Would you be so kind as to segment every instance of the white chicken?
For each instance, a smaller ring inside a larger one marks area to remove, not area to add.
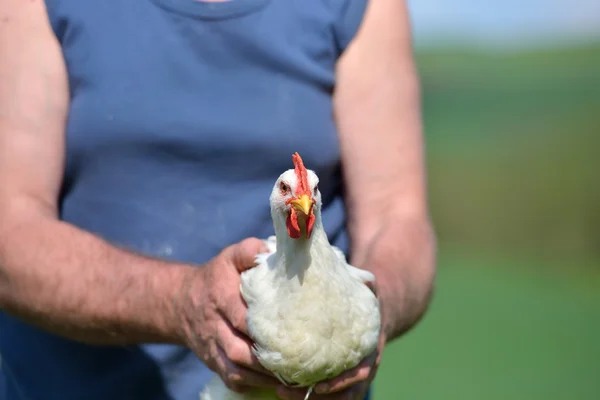
[[[376,349],[380,330],[380,312],[377,298],[365,283],[374,281],[374,275],[369,272],[349,265],[342,251],[329,243],[321,218],[321,195],[317,187],[318,175],[304,167],[301,157],[296,152],[292,157],[295,168],[286,171],[278,178],[270,197],[270,203],[275,235],[265,240],[270,252],[257,255],[257,266],[242,273],[240,291],[248,306],[247,319],[249,334],[255,343],[253,350],[261,364],[275,375],[284,385],[308,388],[307,399],[316,383],[335,377],[354,366]],[[219,376],[215,376],[200,394],[200,400],[276,400],[275,390],[255,390],[240,394],[228,389]]]

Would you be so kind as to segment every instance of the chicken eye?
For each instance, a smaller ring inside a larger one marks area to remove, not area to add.
[[[315,185],[314,190],[314,194],[316,197],[318,190],[318,185],[319,184]]]
[[[280,184],[280,189],[283,195],[288,194],[290,189],[288,185],[286,183],[282,182]]]

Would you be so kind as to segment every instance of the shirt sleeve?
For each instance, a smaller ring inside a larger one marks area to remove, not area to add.
[[[341,55],[354,38],[362,23],[367,6],[369,0],[337,0],[334,12],[336,13],[336,21],[334,25],[334,33],[339,54]]]

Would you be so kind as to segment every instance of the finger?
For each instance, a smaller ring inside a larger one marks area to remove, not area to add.
[[[368,389],[368,384],[360,384],[358,385],[343,391],[329,394],[313,394],[308,398],[311,400],[363,400]],[[281,385],[277,387],[276,392],[279,397],[284,400],[304,400],[306,395],[306,389],[302,389],[292,388]]]
[[[315,386],[315,393],[320,394],[333,393],[341,391],[359,383],[369,380],[372,368],[377,356],[377,352],[373,352],[370,356],[366,358],[356,367],[339,375],[339,376],[328,381],[322,382]]]
[[[228,363],[227,358],[224,352],[216,345],[216,354],[213,355],[214,362],[216,365],[216,370],[224,383],[229,389],[233,391],[238,393],[242,393],[246,392],[249,388],[249,386],[236,382],[236,378],[232,376],[228,376]]]
[[[248,387],[273,388],[277,386],[280,383],[275,379],[235,364],[230,360],[228,358],[225,352],[222,348],[218,347],[219,361],[222,373],[221,377],[225,384],[233,390],[240,392],[247,390]]]
[[[279,399],[286,400],[304,400],[306,395],[306,390],[308,389],[303,389],[291,388],[281,385],[279,385],[276,390],[277,395]],[[310,399],[313,400],[313,396],[310,396]]]
[[[260,253],[265,253],[269,251],[264,242],[256,238],[248,238],[231,247],[232,251],[230,255],[232,263],[240,273],[255,266],[256,255]]]
[[[227,321],[222,320],[217,327],[217,336],[218,344],[225,353],[228,359],[234,363],[241,366],[246,367],[260,373],[267,375],[272,376],[260,363],[258,359],[252,351],[252,344],[249,339],[246,338],[231,328]]]
[[[365,282],[366,286],[375,294],[376,298],[379,298],[379,296],[377,288],[377,284],[373,281],[369,281]]]

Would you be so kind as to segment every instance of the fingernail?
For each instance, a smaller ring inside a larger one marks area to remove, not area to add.
[[[328,384],[322,383],[317,385],[316,384],[315,391],[319,394],[323,394],[329,392],[330,388]]]
[[[284,387],[280,386],[279,385],[276,389],[277,396],[281,399],[286,399],[287,397],[287,391]]]

